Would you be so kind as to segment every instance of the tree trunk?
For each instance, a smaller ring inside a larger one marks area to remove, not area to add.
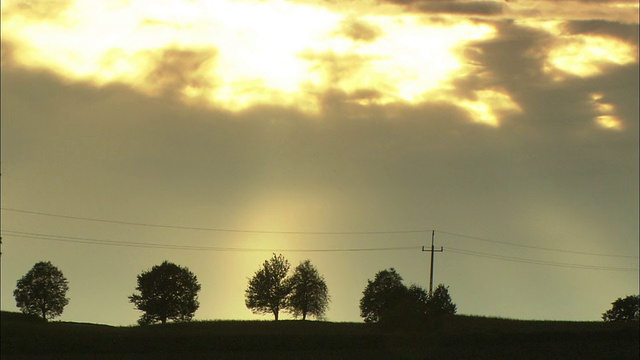
[[[273,313],[274,313],[275,321],[278,321],[279,313],[277,310],[274,310]]]
[[[42,316],[45,321],[47,321],[46,314],[46,308],[44,307],[41,308],[42,314]]]
[[[302,319],[303,321],[306,320],[306,315],[307,315],[306,311],[303,311],[303,318]]]

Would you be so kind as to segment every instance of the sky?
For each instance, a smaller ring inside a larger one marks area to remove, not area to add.
[[[162,0],[18,0],[2,2],[1,159],[2,205],[1,309],[15,312],[14,285],[37,261],[51,261],[68,278],[70,302],[58,320],[121,325],[134,325],[140,314],[127,299],[135,290],[137,275],[166,260],[191,269],[202,286],[195,319],[273,319],[252,313],[243,302],[248,279],[272,253],[282,253],[293,267],[308,258],[325,278],[332,301],[325,317],[330,321],[361,321],[358,305],[368,279],[393,266],[407,283],[428,288],[430,252],[421,250],[435,242],[434,284],[446,284],[460,314],[523,319],[597,321],[616,298],[638,293],[639,8],[636,0],[518,1]]]

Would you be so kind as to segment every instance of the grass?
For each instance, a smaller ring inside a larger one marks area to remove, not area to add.
[[[458,316],[420,329],[402,330],[361,323],[341,323],[306,321],[201,321],[139,327],[116,327],[84,323],[46,322],[16,313],[2,312],[0,316],[1,328],[1,359],[61,358],[70,359],[97,358],[150,359],[161,358],[288,359],[568,359],[639,359],[639,323],[525,321],[465,316]]]

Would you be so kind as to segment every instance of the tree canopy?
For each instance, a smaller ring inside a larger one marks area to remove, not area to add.
[[[360,301],[360,312],[366,323],[378,322],[393,312],[407,296],[407,289],[402,282],[402,278],[393,267],[389,269],[380,271],[376,274],[373,281],[369,280],[363,292],[363,296]]]
[[[604,321],[640,321],[640,295],[630,295],[623,298],[619,298],[612,303],[612,307],[601,315]]]
[[[272,258],[265,261],[262,265],[249,280],[249,284],[245,292],[245,304],[253,313],[260,314],[273,313],[275,320],[279,320],[279,312],[287,307],[287,297],[290,292],[290,285],[285,280],[290,267],[289,263],[282,254],[278,255],[273,254]]]
[[[23,313],[36,315],[41,317],[45,320],[53,318],[62,314],[64,307],[70,302],[66,295],[69,289],[67,280],[59,269],[49,261],[36,263],[30,271],[17,281],[17,285],[14,294],[17,306]]]
[[[138,322],[142,324],[150,324],[158,322],[165,323],[169,320],[178,321],[188,321],[192,319],[199,306],[197,295],[201,288],[196,276],[187,268],[165,261],[160,265],[153,266],[150,271],[146,271],[137,276],[137,290],[140,294],[133,294],[129,298],[138,310],[144,312]]]
[[[453,315],[457,312],[457,307],[455,303],[453,303],[447,287],[443,284],[439,284],[433,292],[433,294],[428,298],[427,303],[428,315]]]
[[[395,325],[416,325],[428,319],[445,315],[453,315],[456,311],[456,306],[452,301],[447,288],[443,284],[439,284],[431,296],[426,290],[416,285],[406,287],[402,282],[402,278],[394,269],[390,268],[377,273],[373,281],[369,280],[360,302],[361,317],[363,317],[365,322],[378,322]]]
[[[306,320],[308,314],[317,318],[322,318],[327,310],[330,299],[327,286],[324,279],[319,273],[309,260],[305,260],[296,267],[292,276],[286,279],[287,286],[290,290],[287,303],[287,309],[296,317],[302,316],[302,320]]]

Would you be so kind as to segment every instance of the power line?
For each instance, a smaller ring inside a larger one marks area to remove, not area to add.
[[[548,261],[506,256],[488,253],[478,252],[448,247],[447,249],[451,252],[461,254],[478,257],[514,262],[553,266],[559,267],[594,270],[619,271],[638,271],[638,268],[631,268],[617,267],[603,266],[584,264],[568,263]]]
[[[328,252],[364,252],[415,250],[419,247],[387,247],[365,248],[338,248],[316,249],[250,248],[178,245],[155,243],[147,243],[109,240],[46,234],[6,230],[2,230],[2,234],[6,236],[38,240],[95,245],[129,247],[174,250],[208,251],[219,252],[296,252],[300,253],[305,252],[313,253]],[[568,263],[513,257],[473,251],[450,247],[447,249],[454,253],[478,257],[514,262],[570,268],[609,271],[638,271],[638,268],[628,268],[603,266],[584,264]]]
[[[264,234],[293,235],[365,235],[388,234],[398,234],[423,233],[431,231],[422,229],[408,230],[374,231],[354,231],[342,232],[334,231],[330,232],[326,231],[283,231],[261,230],[234,229],[224,228],[191,227],[183,226],[132,222],[112,220],[65,215],[8,208],[0,208],[1,210],[6,211],[35,215],[86,221],[146,227],[161,228],[171,229],[190,230],[235,233]]]
[[[347,231],[343,232],[333,231],[281,231],[259,230],[219,228],[196,227],[132,222],[104,219],[75,216],[33,211],[21,209],[9,208],[0,208],[1,210],[5,211],[58,218],[96,222],[124,225],[157,228],[205,231],[233,233],[258,234],[287,235],[381,235],[426,233],[434,231],[434,230],[420,229],[397,230],[385,231]],[[605,254],[561,249],[518,244],[509,242],[495,240],[474,236],[439,230],[435,230],[440,233],[452,236],[496,244],[539,250],[573,254],[584,255],[607,257],[628,258],[638,259],[638,256],[629,255]]]
[[[637,259],[639,256],[626,255],[608,254],[594,253],[560,249],[518,244],[513,243],[494,240],[473,236],[466,235],[443,231],[435,230],[440,233],[453,236],[475,240],[492,243],[511,246],[525,248],[540,250],[559,252],[565,253],[596,256],[606,257],[633,258]]]
[[[219,252],[361,252],[384,251],[415,250],[418,246],[412,247],[387,247],[365,248],[340,248],[318,249],[278,249],[256,248],[223,247],[201,246],[179,245],[152,243],[130,242],[65,236],[5,230],[1,230],[4,235],[21,238],[25,238],[39,240],[98,245],[116,246],[146,248],[176,250],[214,251]]]

